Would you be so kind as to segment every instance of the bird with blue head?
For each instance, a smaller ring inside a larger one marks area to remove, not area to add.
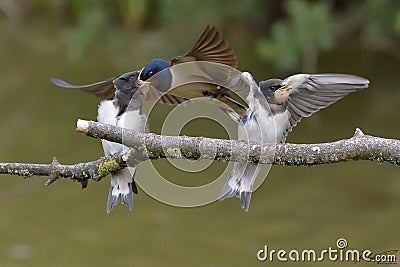
[[[167,71],[170,67],[181,63],[197,61],[208,61],[229,66],[233,68],[237,66],[237,59],[233,50],[215,27],[207,26],[200,37],[191,50],[182,56],[178,56],[170,61],[158,58],[150,60],[140,71],[130,72],[95,83],[84,85],[73,85],[63,80],[56,78],[51,79],[52,83],[62,88],[79,89],[102,99],[98,109],[98,121],[104,123],[147,132],[147,119],[141,110],[141,101],[156,101],[167,104],[176,105],[191,98],[209,95],[217,99],[222,99],[236,109],[235,113],[244,114],[246,108],[232,99],[229,91],[214,85],[198,83],[191,87],[182,87],[178,94],[169,94],[168,90],[171,86],[171,82],[177,74]],[[120,202],[127,205],[130,211],[132,207],[132,193],[138,193],[134,180],[136,165],[129,170],[124,169],[112,175],[107,205],[108,214],[116,204]],[[127,149],[124,145],[102,140],[104,151],[106,155],[123,152]],[[153,80],[158,82],[158,87],[153,91],[140,90],[142,84],[157,74],[158,79]],[[131,102],[137,103],[131,106]]]

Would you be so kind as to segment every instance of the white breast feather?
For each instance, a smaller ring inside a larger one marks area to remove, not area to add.
[[[138,110],[131,110],[133,111],[128,111],[121,115],[119,119],[118,118],[117,126],[128,129],[132,129],[137,131],[144,132],[146,131],[146,117],[142,111]]]
[[[284,113],[278,114],[272,117],[269,112],[260,106],[258,101],[254,101],[256,106],[254,110],[249,110],[247,112],[250,118],[253,111],[256,119],[248,119],[246,122],[246,124],[240,123],[238,129],[238,135],[239,139],[246,140],[252,142],[256,142],[261,144],[270,143],[277,143],[281,142],[283,134],[287,127],[289,120],[290,113],[286,110]]]
[[[98,108],[98,114],[97,121],[101,123],[113,125],[117,125],[117,120],[116,116],[118,113],[118,107],[113,104],[113,100],[105,100],[100,103],[100,104]]]
[[[97,120],[102,123],[106,124],[115,125],[123,128],[132,129],[143,132],[147,131],[146,130],[146,116],[138,110],[135,110],[126,112],[119,117],[117,117],[118,111],[119,111],[118,107],[113,104],[113,100],[105,100],[100,103],[98,110],[98,115]],[[127,147],[123,145],[105,140],[102,140],[103,147],[105,155],[109,156],[115,153],[123,151]]]

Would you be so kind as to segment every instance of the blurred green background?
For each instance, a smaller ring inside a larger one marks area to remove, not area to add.
[[[102,155],[101,142],[74,132],[76,119],[96,119],[98,99],[80,92],[58,89],[49,82],[49,77],[60,77],[77,84],[98,81],[127,71],[139,69],[150,59],[158,57],[169,59],[188,50],[208,23],[216,25],[234,48],[240,62],[239,69],[252,72],[257,80],[275,77],[283,78],[297,72],[330,72],[351,73],[368,78],[372,82],[369,89],[350,95],[332,106],[302,121],[289,136],[288,142],[307,143],[326,142],[350,137],[357,126],[368,134],[400,140],[400,1],[390,1],[266,1],[258,0],[210,1],[163,1],[157,0],[133,1],[26,1],[0,0],[0,120],[0,161],[49,163],[54,155],[64,164],[95,160]],[[99,183],[90,182],[88,189],[81,190],[79,184],[63,181],[44,188],[45,177],[35,177],[25,180],[21,177],[2,175],[0,181],[0,266],[224,266],[284,265],[276,262],[257,262],[256,252],[266,244],[272,249],[324,249],[334,247],[338,238],[346,238],[350,248],[369,249],[376,253],[400,248],[400,167],[372,162],[350,162],[306,168],[273,166],[267,180],[253,195],[250,211],[246,213],[241,210],[237,199],[231,199],[197,208],[177,208],[160,203],[142,192],[134,198],[134,212],[128,212],[125,206],[116,206],[110,216],[106,214],[105,207],[109,184],[108,178]],[[204,184],[212,180],[227,166],[223,163],[215,163],[205,172],[194,174],[174,171],[169,167],[164,167],[172,180],[182,184]],[[183,129],[184,134],[226,137],[226,132],[216,124],[200,120]],[[334,266],[346,266],[352,263],[336,262]],[[151,122],[159,122],[162,117],[152,116]],[[159,166],[167,166],[166,161],[158,161]],[[138,175],[147,176],[139,167]],[[152,131],[160,131],[154,125]]]

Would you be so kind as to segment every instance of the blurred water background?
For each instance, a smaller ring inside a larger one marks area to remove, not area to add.
[[[350,137],[357,126],[367,134],[400,139],[400,6],[398,1],[264,1],[260,0],[202,1],[121,0],[117,1],[22,1],[0,0],[0,161],[47,163],[55,156],[64,164],[95,160],[102,155],[101,142],[74,132],[77,118],[96,120],[98,99],[82,92],[58,89],[49,82],[49,77],[60,77],[78,84],[98,81],[127,71],[140,69],[149,59],[160,57],[167,59],[187,52],[207,24],[215,24],[234,48],[239,60],[239,69],[252,72],[257,80],[275,77],[283,78],[298,72],[330,72],[351,73],[368,78],[371,82],[370,88],[354,94],[302,121],[289,136],[288,142],[301,143],[327,142]],[[237,198],[197,208],[177,208],[160,203],[141,191],[134,199],[134,212],[128,212],[125,206],[117,206],[109,216],[104,212],[109,185],[108,178],[99,183],[90,182],[88,189],[81,190],[80,185],[63,180],[45,188],[46,177],[23,178],[5,175],[0,176],[0,266],[228,266],[283,265],[276,262],[258,263],[255,253],[266,244],[273,249],[324,249],[335,244],[337,238],[346,238],[350,248],[370,249],[377,253],[400,248],[400,167],[372,162],[362,161],[311,167],[289,167],[273,166],[267,180],[253,195],[250,211],[246,213],[241,210]],[[164,160],[155,163],[175,182],[186,185],[206,184],[226,167],[226,163],[215,163],[205,172],[194,174],[174,171]],[[222,127],[204,120],[198,120],[185,127],[182,134],[227,138]],[[155,115],[150,118],[155,126],[163,118]],[[346,266],[352,263],[336,262],[335,266]],[[149,175],[139,169],[138,175]],[[169,107],[160,107],[163,114]],[[152,130],[158,133],[157,125]]]

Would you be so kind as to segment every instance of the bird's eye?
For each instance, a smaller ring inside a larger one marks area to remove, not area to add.
[[[152,76],[154,73],[154,71],[152,69],[150,72],[149,70],[148,76]]]
[[[270,88],[271,91],[275,91],[280,88],[280,85],[272,85]]]

